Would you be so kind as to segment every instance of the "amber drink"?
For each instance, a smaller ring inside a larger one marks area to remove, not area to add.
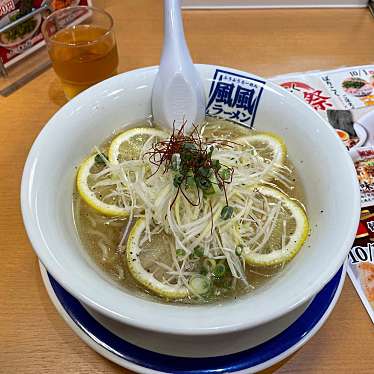
[[[49,54],[55,71],[61,81],[65,95],[69,100],[73,97],[90,86],[116,74],[118,65],[118,55],[113,30],[113,21],[109,14],[101,10],[90,7],[70,7],[72,8],[63,9],[53,13],[47,18],[43,26],[43,31],[48,47]]]

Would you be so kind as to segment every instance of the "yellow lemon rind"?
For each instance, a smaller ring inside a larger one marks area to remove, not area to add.
[[[116,217],[117,216],[124,217],[128,216],[129,212],[127,208],[117,206],[105,203],[98,199],[93,191],[89,187],[87,181],[88,175],[89,177],[91,167],[95,164],[95,159],[96,155],[92,155],[82,162],[79,168],[76,181],[77,189],[80,195],[85,202],[91,207],[102,214],[106,216]]]
[[[131,230],[128,238],[126,256],[128,267],[130,272],[135,280],[152,292],[162,297],[170,299],[181,299],[187,297],[189,293],[188,289],[183,286],[173,286],[164,284],[158,280],[142,266],[139,254],[140,254],[139,241],[141,233],[145,230],[146,224],[144,218],[139,218]]]

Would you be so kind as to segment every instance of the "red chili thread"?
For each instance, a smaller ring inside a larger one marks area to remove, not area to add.
[[[163,173],[166,173],[172,167],[172,159],[174,154],[185,154],[189,152],[191,157],[187,160],[184,160],[186,172],[183,176],[183,178],[171,205],[172,208],[180,191],[188,202],[194,206],[198,206],[201,202],[201,195],[197,185],[195,182],[198,197],[198,201],[194,203],[187,195],[181,186],[187,181],[187,173],[191,170],[195,177],[199,168],[204,168],[212,170],[215,176],[217,182],[211,181],[210,178],[199,174],[199,178],[210,180],[211,183],[217,184],[224,193],[227,206],[228,204],[228,199],[225,185],[231,183],[233,177],[234,169],[221,164],[221,168],[223,165],[229,173],[229,178],[224,179],[220,174],[218,169],[213,166],[211,156],[211,147],[220,146],[232,147],[239,144],[231,141],[220,139],[210,141],[206,141],[202,138],[196,125],[192,124],[193,130],[188,136],[183,132],[188,120],[184,120],[180,129],[176,131],[174,120],[172,133],[169,139],[160,141],[153,144],[150,151],[146,152],[143,157],[148,156],[150,162],[158,168],[154,172],[149,178],[156,174],[163,166]],[[195,148],[188,150],[183,148],[186,143],[193,144]]]

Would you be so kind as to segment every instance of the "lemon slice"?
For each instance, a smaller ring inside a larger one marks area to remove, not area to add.
[[[283,164],[286,158],[287,153],[287,149],[283,139],[276,135],[272,133],[262,132],[264,133],[257,133],[255,134],[237,138],[234,141],[244,146],[248,146],[260,156],[264,159],[279,165]]]
[[[123,161],[128,160],[139,159],[143,146],[151,137],[154,138],[154,142],[170,137],[167,133],[161,130],[148,127],[150,128],[136,128],[128,130],[118,135],[112,142],[109,148],[108,157],[109,161],[113,164],[117,164]]]
[[[245,259],[248,264],[256,266],[271,266],[285,263],[289,261],[298,253],[306,239],[309,231],[309,223],[303,206],[296,200],[290,198],[278,189],[267,185],[258,185],[250,188],[254,195],[250,212],[247,216],[250,217],[251,223],[244,224],[239,228],[240,246],[242,248]],[[270,210],[264,215],[261,211],[267,205]]]
[[[80,195],[87,204],[102,214],[108,216],[127,216],[129,212],[128,205],[124,205],[124,198],[126,202],[126,194],[121,195],[121,200],[117,199],[107,198],[115,186],[115,180],[108,177],[96,178],[94,170],[96,168],[95,157],[98,155],[93,155],[83,161],[79,168],[77,175],[77,188]],[[95,187],[99,181],[103,181],[104,178],[109,185]]]
[[[207,139],[208,141],[220,139],[226,140],[235,141],[238,137],[247,136],[249,131],[247,127],[238,125],[234,122],[229,121],[224,119],[215,118],[211,117],[206,124],[202,126],[202,130],[201,132],[203,137]]]
[[[129,270],[134,278],[141,284],[148,289],[158,295],[170,299],[181,299],[187,297],[189,293],[187,287],[180,285],[167,282],[164,280],[166,269],[170,265],[172,260],[168,256],[169,254],[165,248],[165,238],[161,235],[152,237],[152,241],[144,240],[146,233],[146,223],[144,218],[139,218],[130,232],[127,244],[126,258]],[[151,250],[147,251],[147,244]],[[160,262],[163,266],[160,267]]]

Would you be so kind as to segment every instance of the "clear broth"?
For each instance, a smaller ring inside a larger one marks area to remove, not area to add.
[[[118,246],[123,230],[127,222],[127,218],[115,218],[103,216],[85,203],[75,189],[73,196],[73,210],[76,229],[84,247],[96,264],[122,288],[143,297],[149,298],[153,301],[173,303],[202,303],[201,299],[186,298],[181,300],[167,300],[151,292],[138,283],[132,276],[128,269],[126,261],[123,261],[124,254],[119,253]],[[251,286],[249,290],[240,286],[204,298],[204,302],[221,302],[225,300],[235,298],[253,291],[262,286],[273,277],[283,270],[284,265],[272,267],[254,268],[247,266],[246,275]],[[204,136],[232,140],[238,137],[257,132],[228,121],[208,118],[207,124],[203,127],[202,132]],[[288,158],[286,164],[292,171],[292,179],[295,183],[291,189],[286,189],[283,185],[281,189],[292,198],[296,199],[302,203],[304,202],[302,186],[291,162]],[[102,152],[106,153],[113,138],[124,130],[120,129],[102,143],[99,148]],[[152,121],[143,121],[130,126],[131,128],[152,126]],[[98,243],[103,235],[110,240],[104,251]]]

